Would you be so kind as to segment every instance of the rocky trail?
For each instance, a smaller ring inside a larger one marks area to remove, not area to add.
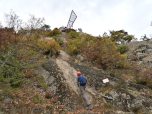
[[[126,82],[123,80],[112,77],[105,73],[101,70],[93,68],[80,64],[70,61],[71,56],[66,53],[66,52],[62,50],[61,49],[60,54],[57,58],[51,58],[41,65],[43,69],[37,70],[34,73],[40,76],[44,77],[45,81],[48,86],[48,88],[45,92],[41,92],[45,97],[45,93],[49,93],[51,97],[49,98],[58,97],[57,102],[59,105],[63,105],[65,110],[68,111],[68,114],[135,114],[138,112],[143,112],[148,114],[152,113],[152,94],[151,96],[152,91],[146,87],[138,84],[133,83],[128,81]],[[77,74],[76,76],[78,70],[79,71],[87,78],[87,82],[86,93],[88,98],[92,104],[93,109],[91,110],[86,110],[86,105],[85,101],[82,96],[76,82]],[[98,93],[100,93],[113,98],[113,100],[109,100],[97,94]],[[110,81],[108,85],[103,84],[103,79],[108,78]],[[74,61],[78,61],[80,60],[76,60]]]
[[[147,87],[143,86],[130,82],[126,82],[120,79],[115,78],[110,76],[106,74],[101,70],[96,69],[76,63],[69,61],[70,57],[67,53],[61,50],[61,52],[58,58],[53,59],[51,58],[47,60],[47,62],[42,64],[42,69],[40,70],[36,70],[35,73],[36,74],[40,76],[43,76],[45,80],[47,85],[49,86],[46,92],[52,94],[50,98],[57,97],[58,97],[57,103],[64,106],[65,110],[69,112],[69,114],[75,114],[73,113],[84,114],[134,114],[134,112],[136,112],[140,110],[146,112],[152,112],[152,100],[151,91]],[[87,81],[86,93],[88,98],[92,104],[93,109],[89,111],[85,109],[86,107],[86,103],[81,94],[76,82],[77,74],[76,76],[78,70],[79,71],[86,77],[88,82]],[[101,81],[107,77],[110,81],[108,86],[104,86],[106,85]],[[97,92],[113,98],[113,100],[109,100],[97,94]],[[103,92],[100,91],[102,90]]]

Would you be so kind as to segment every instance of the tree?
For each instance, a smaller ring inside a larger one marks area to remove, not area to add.
[[[50,30],[50,25],[44,24],[45,25],[40,28],[45,31],[50,31],[51,29]]]
[[[9,14],[4,14],[5,18],[5,22],[7,27],[9,28],[13,28],[13,30],[17,31],[21,28],[22,22],[22,20],[18,18],[20,17],[18,16],[11,10]]]
[[[43,18],[36,18],[35,15],[31,15],[30,13],[30,19],[28,21],[27,25],[26,25],[28,29],[32,29],[30,30],[36,29],[34,30],[39,29],[40,29],[46,24],[44,23],[45,19]]]
[[[82,29],[80,28],[77,29],[79,30],[77,31],[82,32]]]
[[[142,35],[140,39],[144,41],[149,41],[151,39],[147,37],[146,34],[143,36]]]
[[[118,44],[118,42],[123,43],[127,43],[131,42],[131,41],[136,39],[136,37],[135,39],[133,35],[129,35],[127,31],[126,33],[124,30],[115,31],[113,30],[108,32],[110,32],[110,37],[109,37],[113,42],[117,42]]]

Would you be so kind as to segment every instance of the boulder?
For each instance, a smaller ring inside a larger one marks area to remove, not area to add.
[[[1,102],[6,103],[10,103],[14,100],[12,99],[8,97],[9,98],[6,98]]]

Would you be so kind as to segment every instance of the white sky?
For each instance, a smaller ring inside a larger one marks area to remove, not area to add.
[[[44,17],[45,19],[46,24],[50,25],[52,29],[56,27],[67,26],[68,20],[72,9],[76,13],[77,17],[77,18],[73,26],[74,29],[82,28],[83,32],[90,34],[94,36],[102,35],[106,31],[109,35],[109,30],[119,30],[123,29],[132,35],[136,35],[134,36],[139,39],[145,34],[149,37],[152,35],[152,26],[150,26],[150,24],[152,20],[152,0],[0,0],[0,20],[4,25],[4,13],[10,14],[11,9],[25,22],[27,22],[28,18],[30,17],[29,14],[33,14],[37,17]]]

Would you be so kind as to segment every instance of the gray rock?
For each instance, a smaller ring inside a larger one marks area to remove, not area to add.
[[[7,99],[6,97],[3,101],[3,103],[10,103],[14,100],[8,97]]]
[[[152,49],[147,49],[147,51],[146,49],[147,53],[152,53]]]
[[[57,89],[57,87],[53,85],[49,87],[48,87],[47,91],[52,92],[52,91],[56,91]]]
[[[79,62],[84,60],[84,57],[83,56],[79,54],[79,55],[76,56],[76,58]]]
[[[144,53],[137,53],[137,55],[136,55],[138,60],[148,56],[148,54]]]
[[[147,108],[150,108],[152,105],[152,101],[149,97],[149,99],[141,96],[136,97],[127,92],[127,91],[121,89],[119,90],[115,90],[110,92],[109,94],[113,97],[113,101],[114,105],[118,107],[118,109],[123,110],[134,112],[137,112],[138,110],[147,111],[146,107]]]
[[[142,61],[138,61],[137,64],[140,65],[144,62]]]

